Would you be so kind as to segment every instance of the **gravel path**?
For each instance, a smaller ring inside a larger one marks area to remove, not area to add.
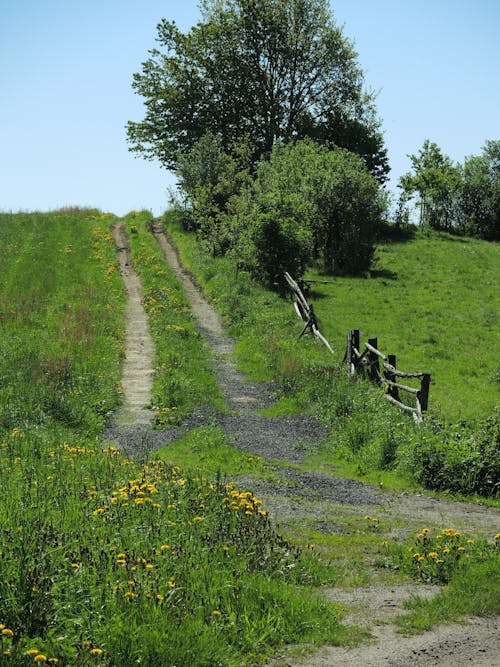
[[[328,434],[318,421],[306,414],[289,417],[262,417],[257,410],[272,404],[276,389],[274,385],[251,382],[237,370],[233,358],[234,342],[225,335],[220,317],[205,300],[200,289],[182,266],[175,249],[164,232],[160,222],[152,222],[152,230],[169,264],[184,287],[201,331],[214,354],[214,367],[230,410],[228,415],[193,414],[181,427],[166,431],[154,430],[151,425],[153,415],[143,407],[150,402],[153,359],[153,349],[141,300],[140,281],[130,266],[127,238],[119,222],[113,232],[119,253],[120,269],[128,296],[126,354],[123,382],[125,400],[123,409],[108,427],[104,437],[114,442],[129,456],[143,459],[156,449],[166,446],[190,430],[206,423],[218,423],[234,446],[270,461],[299,463],[314,450]],[[318,667],[355,665],[405,667],[409,665],[422,665],[497,667],[500,663],[499,619],[469,619],[466,624],[439,627],[416,637],[406,638],[397,635],[390,621],[394,616],[403,612],[403,601],[417,594],[423,596],[435,595],[440,589],[407,584],[399,587],[375,586],[347,591],[335,588],[324,592],[329,599],[347,603],[351,611],[344,621],[371,629],[375,643],[355,648],[326,647],[311,657],[300,660],[276,659],[269,667]],[[475,535],[491,535],[500,521],[498,511],[476,505],[437,500],[423,496],[389,494],[372,485],[315,472],[302,472],[290,466],[277,466],[270,480],[240,477],[238,484],[247,484],[261,498],[274,521],[305,518],[316,520],[326,532],[335,530],[335,517],[354,513],[358,515],[374,512],[389,525],[399,526],[397,538],[423,525],[450,525]]]

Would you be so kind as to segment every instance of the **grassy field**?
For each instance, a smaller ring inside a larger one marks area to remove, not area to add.
[[[353,643],[365,635],[340,624],[342,610],[326,603],[316,594],[319,586],[366,581],[366,554],[387,560],[382,571],[419,578],[421,571],[408,556],[411,545],[394,545],[385,556],[381,538],[392,529],[366,517],[345,517],[341,534],[325,536],[317,555],[306,546],[322,536],[306,525],[293,527],[285,537],[272,526],[265,509],[250,489],[234,486],[229,477],[243,473],[272,480],[273,463],[235,451],[213,425],[198,429],[172,445],[167,460],[131,461],[102,439],[104,424],[121,402],[120,376],[124,347],[124,295],[110,229],[115,217],[98,211],[74,209],[45,214],[0,215],[0,347],[0,662],[18,667],[38,663],[107,667],[182,665],[239,666],[258,663],[287,643]],[[314,393],[329,404],[328,417],[336,440],[343,444],[344,463],[366,474],[374,460],[387,464],[380,474],[401,478],[393,456],[404,440],[406,460],[413,461],[419,445],[434,445],[443,433],[416,429],[411,421],[395,415],[377,392],[361,383],[351,385],[325,368],[325,351],[308,338],[299,340],[290,305],[254,285],[230,266],[197,256],[190,239],[183,238],[186,261],[201,262],[200,276],[239,337],[238,352],[255,375],[279,377],[285,387],[276,411],[286,412],[309,406]],[[148,213],[127,216],[134,263],[146,287],[144,298],[157,348],[157,369],[154,392],[158,427],[170,427],[199,403],[221,409],[203,342],[195,331],[184,299],[147,232]],[[450,582],[449,615],[498,611],[498,595],[486,597],[498,557],[496,544],[478,541],[472,549],[463,536],[467,558],[456,557],[463,542],[455,543],[454,561],[426,564],[445,571]],[[328,442],[322,459],[304,465],[319,468],[340,455]],[[413,626],[434,622],[431,607],[415,612]],[[484,591],[480,599],[466,594],[467,587]]]
[[[361,330],[361,342],[377,336],[379,348],[386,354],[396,354],[402,371],[431,371],[430,411],[446,420],[468,420],[490,414],[493,408],[500,405],[500,244],[435,233],[428,236],[419,233],[407,240],[388,240],[378,244],[373,274],[368,278],[329,278],[310,271],[307,277],[314,280],[333,280],[331,285],[313,284],[310,299],[314,304],[324,334],[333,344],[339,359],[344,350],[347,331],[355,328]]]
[[[500,311],[500,248],[498,244],[453,238],[440,234],[393,237],[379,244],[373,276],[365,278],[329,278],[310,271],[308,279],[327,280],[333,284],[313,283],[310,296],[319,320],[321,331],[334,346],[334,356],[310,336],[299,337],[302,327],[290,302],[255,285],[248,275],[238,271],[228,258],[211,258],[199,252],[193,235],[184,234],[173,213],[167,215],[167,227],[179,246],[184,260],[225,318],[231,334],[236,338],[240,367],[257,379],[277,379],[283,386],[282,396],[271,414],[311,410],[326,423],[331,433],[327,443],[308,463],[316,467],[339,465],[372,481],[381,481],[381,473],[396,471],[398,476],[431,489],[496,497],[500,490],[500,427],[499,423],[500,387],[498,372],[499,329],[492,325]],[[418,428],[410,417],[388,403],[380,390],[367,386],[365,382],[349,383],[342,362],[349,328],[360,328],[363,340],[377,336],[382,352],[398,354],[398,367],[408,371],[427,370],[432,373],[429,418]],[[471,348],[474,340],[474,358],[463,351]]]
[[[4,215],[0,217],[0,247],[2,255],[0,338],[0,507],[0,663],[21,666],[44,662],[61,665],[129,667],[133,664],[162,665],[241,665],[262,660],[286,641],[352,642],[352,634],[339,624],[339,613],[313,594],[317,585],[333,580],[334,570],[277,535],[258,499],[249,491],[220,478],[182,470],[159,460],[141,463],[126,459],[101,436],[108,415],[121,401],[120,377],[125,323],[123,319],[124,294],[110,229],[115,217],[95,211],[75,210],[40,214]],[[171,325],[189,327],[169,290]],[[193,396],[181,382],[177,404],[188,405]],[[145,297],[151,315],[154,295],[149,281]],[[177,339],[168,338],[171,355],[177,347]],[[171,397],[165,396],[163,406],[172,406]]]

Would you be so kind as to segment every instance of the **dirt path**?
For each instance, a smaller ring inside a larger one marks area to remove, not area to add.
[[[130,253],[128,240],[121,220],[114,225],[112,232],[118,251],[119,268],[123,279],[127,297],[126,316],[127,323],[125,343],[125,358],[123,367],[122,384],[124,395],[124,404],[122,409],[115,417],[117,423],[121,425],[149,425],[153,415],[145,407],[151,399],[153,368],[154,345],[149,331],[147,316],[142,304],[142,288],[139,278],[130,264]]]
[[[409,665],[422,665],[498,667],[500,652],[499,618],[469,619],[465,623],[439,627],[416,637],[404,638],[397,634],[391,621],[397,615],[403,613],[403,602],[414,595],[429,596],[439,592],[438,588],[406,584],[396,586],[376,585],[352,590],[332,589],[325,591],[327,598],[348,604],[351,610],[343,621],[370,629],[374,643],[356,648],[325,647],[310,657],[302,659],[281,658],[270,663],[269,667],[318,667],[355,665],[405,667]],[[318,520],[326,532],[335,530],[335,517],[374,512],[388,525],[397,526],[395,537],[399,538],[423,526],[451,526],[474,535],[491,535],[499,525],[499,513],[493,509],[465,503],[437,500],[425,496],[389,494],[369,484],[338,478],[324,473],[300,472],[292,468],[278,467],[272,481],[249,479],[252,489],[263,501],[275,521]],[[275,386],[249,382],[236,368],[233,358],[234,343],[225,335],[220,317],[205,300],[200,290],[180,263],[176,251],[157,221],[151,227],[167,261],[184,287],[202,332],[214,354],[215,370],[232,413],[216,417],[231,444],[268,460],[299,462],[327,435],[317,421],[307,416],[265,418],[256,410],[272,403]],[[118,224],[113,231],[119,253],[120,267],[128,297],[127,319],[126,360],[122,382],[125,398],[124,408],[108,430],[107,437],[117,442],[128,455],[146,455],[157,447],[164,446],[186,431],[207,421],[203,415],[194,415],[182,428],[169,431],[154,431],[150,425],[152,414],[143,408],[150,400],[153,366],[153,349],[141,300],[141,283],[129,263],[128,243],[122,225]]]

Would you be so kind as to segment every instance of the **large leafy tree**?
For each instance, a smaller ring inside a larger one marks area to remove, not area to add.
[[[157,28],[159,48],[152,50],[140,73],[134,75],[133,88],[144,98],[146,110],[142,122],[128,122],[128,138],[131,149],[170,168],[176,168],[179,155],[187,152],[207,132],[220,137],[226,150],[243,140],[252,145],[254,161],[269,153],[277,140],[286,142],[309,136],[320,142],[338,145],[358,153],[375,176],[383,183],[389,170],[386,151],[375,110],[373,96],[365,91],[363,76],[353,46],[335,23],[326,0],[203,0],[202,5],[202,20],[184,35],[173,22],[163,19]]]
[[[420,209],[420,226],[428,224],[435,229],[443,229],[447,231],[453,231],[456,223],[456,210],[461,184],[461,177],[460,168],[452,163],[451,159],[443,153],[436,143],[426,140],[418,154],[409,156],[412,164],[412,171],[401,176],[398,184],[406,198],[416,195],[418,199],[417,203]]]

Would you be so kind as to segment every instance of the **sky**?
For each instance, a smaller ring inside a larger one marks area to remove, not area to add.
[[[47,211],[66,206],[90,206],[121,216],[132,210],[150,209],[156,217],[169,207],[169,190],[175,187],[175,177],[155,162],[148,161],[128,151],[125,127],[128,120],[140,121],[144,115],[142,98],[134,93],[131,80],[156,44],[156,27],[161,18],[173,19],[184,33],[201,18],[197,0],[0,0],[0,212]],[[434,142],[455,162],[463,162],[466,156],[479,154],[487,139],[500,139],[500,2],[495,0],[331,0],[334,19],[354,43],[367,87],[377,93],[376,103],[392,169],[388,188],[396,193],[398,178],[411,168],[408,155],[417,153],[427,138]]]

